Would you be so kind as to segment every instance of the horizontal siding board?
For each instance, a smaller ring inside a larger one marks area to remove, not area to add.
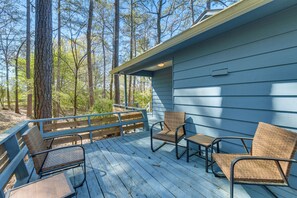
[[[158,88],[160,87],[154,87],[153,85],[153,94],[155,94],[160,95],[158,94],[163,93],[163,95],[166,94],[173,94],[171,93],[173,92],[168,89],[171,88],[172,84],[173,83],[167,85],[169,86],[166,87],[162,87]]]
[[[250,136],[253,136],[257,127],[258,123],[256,122],[250,122],[234,120],[227,119],[221,118],[209,117],[197,115],[192,115],[187,114],[187,118],[186,123],[191,125],[187,125],[187,127],[192,126],[200,125],[201,126],[210,127],[224,130],[233,131],[234,133],[243,134]],[[191,131],[195,131],[197,133],[203,133],[203,131],[196,130],[196,128],[191,128]]]
[[[157,112],[155,113],[160,112],[171,111],[172,109],[161,107],[158,106],[153,108],[153,116],[155,116],[155,114],[154,113]]]
[[[154,87],[159,89],[164,88],[168,88],[169,85],[171,85],[171,83],[169,84],[154,84]]]
[[[188,78],[203,76],[207,76],[211,75],[212,71],[224,68],[228,68],[228,72],[237,72],[247,70],[276,66],[287,64],[292,64],[297,63],[297,47],[293,47],[295,48],[291,48],[279,51],[274,51],[269,53],[261,54],[256,54],[256,55],[243,58],[236,59],[226,61],[226,58],[221,60],[213,60],[217,58],[215,55],[207,57],[206,63],[208,59],[214,61],[211,63],[207,63],[211,65],[202,65],[203,60],[195,59],[189,63],[188,62],[180,64],[178,67],[182,67],[186,68],[186,65],[190,64],[193,65],[197,65],[197,67],[174,73],[174,79],[177,80]],[[236,56],[235,51],[230,59]],[[240,51],[236,53],[241,53],[241,49]],[[297,33],[296,36],[297,38]]]
[[[170,110],[172,109],[172,104],[163,104],[157,103],[153,103],[153,106],[158,106],[158,108],[162,108]]]
[[[168,101],[166,100],[171,100],[172,102],[172,96],[170,95],[153,95],[153,99],[159,100],[163,100],[161,101],[165,100]]]
[[[157,71],[154,72],[152,83],[153,89],[152,93],[152,97],[153,117],[156,119],[160,119],[164,115],[163,111],[171,111],[172,109],[172,67],[168,68]]]
[[[268,110],[271,111],[280,111],[297,112],[297,97],[288,97],[290,98],[282,97],[227,97],[175,97],[175,104],[188,105],[204,106],[215,107],[222,107],[248,109]]]
[[[199,44],[199,48],[195,48],[191,47],[184,49],[178,53],[175,57],[175,64],[188,60],[192,58],[197,58],[205,56],[214,53],[227,50],[227,49],[255,42],[271,37],[293,31],[297,29],[296,18],[297,18],[296,5],[294,7],[279,13],[248,24],[239,28],[237,28],[214,38],[209,39],[204,42]],[[182,70],[185,68],[180,68],[176,67],[174,71]],[[269,47],[274,44],[269,43]],[[190,68],[191,66],[186,67]]]
[[[228,85],[220,86],[212,87],[214,86],[204,87],[185,88],[181,89],[174,89],[174,96],[182,96],[186,97],[191,96],[297,96],[297,82],[291,82],[272,82],[256,83],[242,84]]]
[[[154,101],[154,103],[161,103],[168,104],[172,104],[172,99],[163,99],[161,100],[156,98]]]
[[[180,80],[174,81],[174,88],[182,88],[197,87],[197,84],[199,87],[208,86],[222,85],[231,84],[241,84],[259,82],[277,81],[288,80],[297,80],[296,72],[297,74],[297,64],[291,64],[293,65],[288,65],[276,67],[258,69],[241,72],[230,73],[229,75],[220,77],[210,77],[212,76],[193,78],[184,80]]]
[[[256,110],[238,109],[225,108],[211,107],[188,106],[183,105],[175,105],[175,111],[184,111],[190,114],[212,117],[217,118],[231,119],[234,120],[252,122],[256,123],[259,122],[265,122],[285,127],[286,126],[288,126],[292,128],[297,132],[297,123],[296,121],[297,117],[297,113],[292,113],[276,112]]]

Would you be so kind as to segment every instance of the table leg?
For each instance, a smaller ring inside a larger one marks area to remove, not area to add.
[[[186,145],[187,143],[187,149],[186,147],[187,151],[187,162],[189,162],[189,141],[187,141]]]
[[[208,147],[205,147],[205,167],[207,174],[208,172]]]
[[[198,150],[199,148],[198,153],[200,157],[201,155],[201,145],[198,145]]]

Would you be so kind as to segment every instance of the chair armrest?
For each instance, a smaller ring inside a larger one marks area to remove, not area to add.
[[[244,140],[248,140],[253,141],[253,138],[246,137],[230,136],[225,136],[223,137],[218,137],[213,140],[211,144],[211,153],[213,153],[213,145],[221,141],[226,139],[230,139],[241,140],[242,143],[244,148],[249,155],[249,152],[245,143]]]
[[[175,135],[176,137],[180,128],[185,126],[186,123],[184,123],[180,125],[176,128]],[[186,133],[185,128],[184,130],[185,135]]]
[[[284,180],[288,185],[288,181],[282,168],[280,164],[280,162],[284,162],[297,163],[297,160],[293,159],[279,158],[272,157],[258,156],[239,156],[241,157],[236,157],[236,158],[232,160],[230,170],[230,177],[233,181],[234,177],[234,172],[235,166],[239,161],[252,160],[259,160],[274,161],[276,162],[278,169],[281,175]]]
[[[57,136],[50,138],[46,138],[43,140],[52,140],[49,146],[50,149],[51,147],[54,142],[56,138],[67,137],[79,137],[81,142],[80,146],[81,145],[82,147],[82,136],[78,134],[71,134],[67,135],[63,135]]]
[[[163,122],[164,124],[164,121],[160,121],[155,123],[151,126],[150,132],[152,136],[153,132],[153,129],[155,125],[160,124],[161,130],[163,129],[162,124]]]
[[[65,149],[69,148],[78,147],[82,149],[84,154],[84,159],[85,157],[85,151],[83,147],[79,145],[71,145],[73,146],[61,147],[60,147],[52,149],[45,150],[34,153],[31,154],[31,157],[35,157],[35,156],[43,154],[47,154],[54,151],[59,150]]]
[[[162,125],[160,124],[164,123],[164,121],[160,121],[155,123],[150,127],[152,128],[157,124],[158,124]]]
[[[231,165],[234,164],[235,164],[239,161],[246,160],[264,160],[275,161],[279,161],[288,162],[297,163],[297,160],[294,159],[280,158],[260,156],[239,156],[241,157],[236,157],[233,161],[232,159]]]

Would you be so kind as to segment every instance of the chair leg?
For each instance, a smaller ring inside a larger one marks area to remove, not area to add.
[[[82,186],[86,179],[86,162],[84,161],[83,165],[84,163],[83,167],[84,165],[83,171],[84,177],[82,181],[82,182],[77,185],[76,185],[72,187],[77,188],[81,186]]]
[[[151,136],[151,148],[152,152],[154,152],[158,150],[166,144],[166,142],[163,142],[159,147],[155,148],[153,146],[153,139]]]
[[[179,156],[178,153],[178,146],[179,146],[177,142],[175,143],[176,151],[176,158],[179,159],[184,155],[187,150],[186,148]]]
[[[218,173],[214,171],[213,166],[213,165],[215,162],[213,159],[212,155],[211,158],[211,169],[212,173],[216,176],[214,177],[227,177],[223,174],[218,174]]]
[[[231,178],[230,183],[230,198],[233,198],[234,196],[234,185],[233,178]]]

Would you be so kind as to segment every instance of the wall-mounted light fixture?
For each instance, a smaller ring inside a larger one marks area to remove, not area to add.
[[[156,66],[160,67],[164,67],[166,65],[164,63],[160,63]]]

